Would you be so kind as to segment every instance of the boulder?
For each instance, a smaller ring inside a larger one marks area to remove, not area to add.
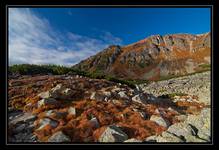
[[[189,115],[186,121],[186,123],[190,124],[190,126],[194,127],[192,128],[196,128],[197,132],[197,136],[208,141],[210,141],[211,137],[211,119],[210,114],[211,116],[211,112],[210,108],[204,108],[199,115]]]
[[[71,100],[73,95],[76,93],[76,92],[69,88],[67,88],[63,85],[62,84],[58,84],[57,86],[53,88],[49,91],[50,95],[50,97],[57,99]]]
[[[184,140],[177,136],[171,133],[164,131],[161,136],[159,136],[156,138],[157,142],[186,142]]]
[[[155,135],[153,135],[148,137],[143,141],[146,142],[157,142],[157,136]]]
[[[76,108],[75,107],[71,107],[68,109],[68,113],[71,115],[76,115]]]
[[[50,110],[46,112],[46,116],[50,116],[56,112],[54,110]]]
[[[99,126],[100,126],[98,121],[96,117],[95,117],[91,119],[90,122],[90,123],[94,126],[92,127],[99,128]]]
[[[143,104],[145,104],[147,99],[147,96],[143,93],[139,93],[141,94],[138,94],[133,97],[132,96],[132,101],[137,102]]]
[[[52,98],[45,98],[39,101],[38,102],[38,107],[40,107],[48,105],[57,105],[58,103],[56,99]]]
[[[201,139],[198,137],[197,138],[197,134],[198,130],[197,130],[190,125],[184,122],[180,123],[173,124],[173,125],[169,127],[167,131],[170,133],[171,133],[179,137],[183,137],[184,138],[186,142],[206,142],[205,140]]]
[[[130,138],[132,139],[129,139],[123,142],[132,142],[130,143],[138,142],[136,143],[141,142],[142,142],[142,141],[134,138]]]
[[[47,92],[42,92],[38,94],[39,97],[43,99],[46,98],[50,98],[50,96],[51,96],[49,91],[45,91]]]
[[[123,142],[128,139],[128,138],[127,134],[123,132],[120,128],[114,125],[110,125],[110,127],[109,125],[101,135],[98,140],[100,142]]]
[[[44,119],[40,119],[39,124],[39,128],[36,130],[39,130],[43,128],[48,125],[49,125],[53,128],[56,128],[58,126],[58,122],[49,118],[42,118]]]
[[[71,142],[71,141],[70,137],[69,137],[62,132],[63,131],[59,131],[55,133],[48,139],[48,142]]]
[[[120,98],[124,99],[128,99],[130,98],[126,95],[125,91],[121,91],[117,94],[121,97]]]
[[[146,138],[145,141],[146,142],[184,142],[184,140],[183,140],[179,137],[173,134],[166,131],[165,131],[160,135],[154,135]]]
[[[167,128],[170,124],[170,122],[162,117],[161,116],[153,115],[150,117],[150,120],[155,122],[159,125]]]
[[[185,121],[187,119],[187,115],[178,115],[174,117],[176,118],[175,119],[181,122]]]
[[[26,125],[25,124],[21,124],[17,126],[14,130],[15,133],[18,133],[23,131],[26,127]]]
[[[100,92],[96,93],[98,92],[93,92],[90,97],[90,99],[100,101],[106,101],[110,98],[111,94],[110,92],[106,92],[98,93]]]
[[[21,114],[17,117],[16,117],[9,122],[9,125],[13,124],[26,123],[33,121],[37,118],[36,116],[31,114],[32,113],[23,113]]]

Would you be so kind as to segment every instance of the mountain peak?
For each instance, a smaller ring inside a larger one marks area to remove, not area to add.
[[[196,35],[183,33],[175,34],[169,34],[161,36],[160,34],[150,36],[144,39],[134,43],[126,46],[112,45],[97,54],[91,58],[83,61],[73,67],[83,70],[94,72],[100,72],[104,74],[115,76],[119,78],[134,79],[143,79],[152,80],[174,75],[183,75],[194,72],[202,70],[200,64],[210,64],[210,51],[211,47],[210,36],[209,32],[200,35]]]

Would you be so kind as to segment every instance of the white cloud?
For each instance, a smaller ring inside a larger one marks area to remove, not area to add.
[[[66,65],[70,66],[90,56],[95,54],[104,48],[111,44],[121,44],[122,40],[114,36],[110,32],[106,32],[100,36],[103,39],[97,39],[84,36],[69,32],[67,33],[62,33],[59,31],[54,29],[49,22],[49,21],[32,12],[30,9],[24,8],[9,8],[9,64],[20,64],[24,63],[35,64],[55,64]]]
[[[103,31],[103,35],[99,36],[106,42],[113,43],[122,43],[122,40],[120,38],[116,37],[111,33],[107,31]]]

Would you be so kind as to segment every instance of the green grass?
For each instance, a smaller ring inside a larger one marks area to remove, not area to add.
[[[202,64],[198,66],[202,68],[204,69],[208,69],[212,67],[211,66],[210,64]]]
[[[42,74],[46,74],[50,73],[56,75],[61,75],[69,73],[75,74],[94,79],[106,79],[106,80],[118,83],[125,84],[132,88],[135,88],[135,84],[147,83],[146,82],[148,81],[144,80],[130,80],[132,79],[127,80],[121,79],[107,75],[103,74],[102,71],[97,69],[97,70],[93,72],[89,72],[81,71],[81,70],[69,67],[60,66],[54,65],[38,65],[26,64],[22,64],[20,65],[14,65],[9,67],[9,74],[16,73],[18,73],[22,75],[29,75]]]
[[[145,63],[138,63],[139,67],[144,68],[149,65]]]
[[[166,94],[159,97],[164,98],[168,98],[172,99],[176,96],[187,96],[188,94],[178,92],[176,93]]]

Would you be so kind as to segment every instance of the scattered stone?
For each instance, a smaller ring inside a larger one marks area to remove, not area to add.
[[[50,110],[46,112],[46,116],[50,116],[56,112],[54,110]]]
[[[90,99],[100,101],[104,101],[106,100],[104,99],[108,97],[100,93],[94,92],[93,92],[90,97]]]
[[[132,142],[130,143],[138,142],[136,143],[141,142],[143,141],[133,138],[123,141],[126,142]]]
[[[147,98],[144,93],[139,93],[141,94],[135,95],[136,96],[132,97],[132,101],[137,102],[143,104],[145,104],[147,99]]]
[[[156,140],[158,141],[156,142],[186,142],[184,140],[177,136],[166,131],[165,130],[162,134],[162,136],[158,136]]]
[[[17,133],[21,132],[25,129],[26,125],[24,124],[20,124],[22,125],[18,125],[14,130],[15,133]]]
[[[94,126],[92,127],[99,128],[99,126],[100,126],[98,121],[96,117],[95,117],[91,119],[90,122],[90,123]]]
[[[48,140],[48,142],[71,142],[71,141],[70,137],[69,137],[62,132],[63,131],[59,131],[57,132],[51,136]]]
[[[39,128],[36,130],[39,130],[43,128],[48,125],[49,125],[54,128],[56,128],[58,126],[58,122],[50,119],[48,118],[42,118],[44,119],[40,119],[39,124]]]
[[[22,113],[22,114],[17,117],[16,117],[8,123],[10,124],[8,125],[13,124],[15,125],[16,124],[27,122],[34,121],[37,117],[36,116],[31,114],[32,113]]]
[[[45,98],[39,101],[38,102],[38,107],[40,107],[48,105],[57,105],[57,103],[58,103],[56,99],[52,98]]]
[[[157,136],[155,135],[151,136],[150,136],[146,138],[144,142],[156,142]]]
[[[45,91],[47,92],[43,92],[37,95],[39,96],[39,97],[43,99],[47,98],[51,98],[49,97],[51,96],[49,91]]]
[[[179,115],[174,117],[176,118],[176,119],[181,122],[185,121],[187,118],[187,116],[185,115]]]
[[[128,138],[127,134],[122,131],[121,129],[114,125],[109,125],[111,126],[108,126],[99,138],[98,141],[101,142],[123,142],[128,139]]]
[[[71,115],[76,115],[76,108],[72,107],[71,106],[68,110],[68,113]]]
[[[128,99],[130,98],[126,95],[125,91],[121,91],[117,94],[123,99]]]
[[[142,118],[147,119],[148,119],[148,115],[144,112],[139,112],[139,114],[140,114]]]
[[[152,115],[150,118],[150,120],[155,122],[159,125],[167,128],[170,124],[169,121],[164,119],[163,117],[155,115]]]

